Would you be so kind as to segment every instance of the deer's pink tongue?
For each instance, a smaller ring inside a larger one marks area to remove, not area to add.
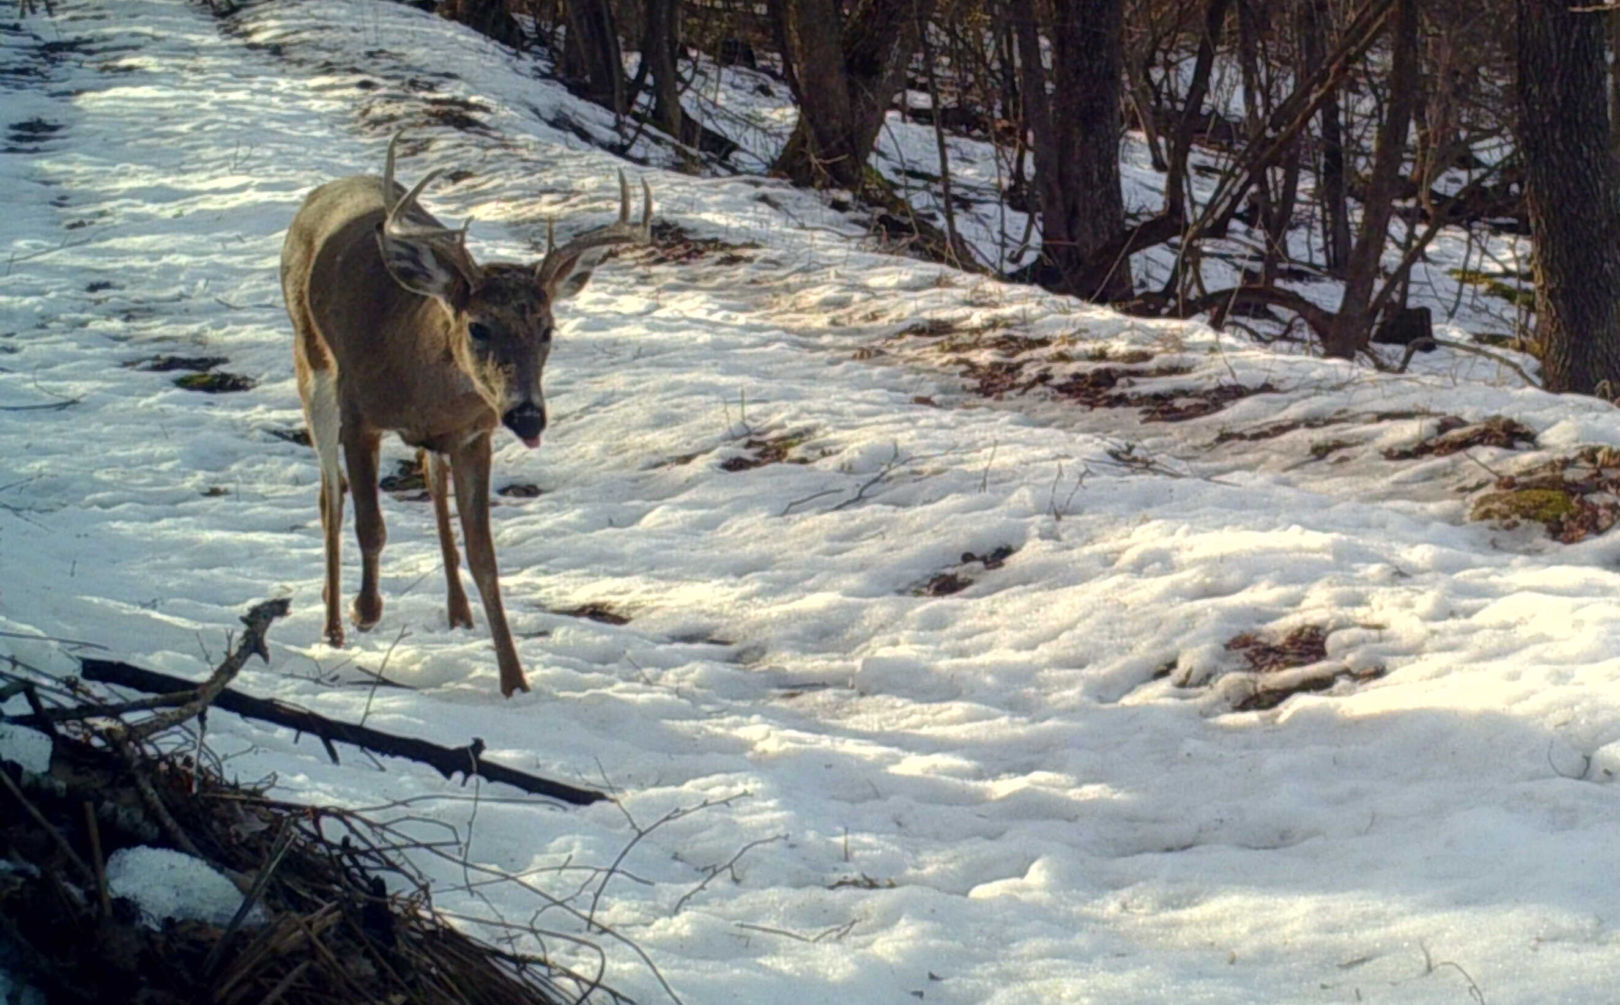
[[[533,449],[538,448],[543,443],[543,434],[530,437],[523,437],[522,441],[526,447]]]

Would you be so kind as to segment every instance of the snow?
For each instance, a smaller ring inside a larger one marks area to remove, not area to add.
[[[0,318],[0,653],[60,676],[75,672],[76,639],[151,669],[202,677],[250,602],[290,595],[294,614],[271,629],[272,661],[243,671],[243,689],[446,744],[483,737],[491,760],[613,793],[617,801],[575,810],[393,760],[328,762],[318,744],[224,714],[210,717],[209,743],[241,779],[271,778],[276,797],[362,809],[426,840],[453,832],[474,866],[523,876],[525,884],[476,884],[458,865],[424,856],[437,904],[489,939],[531,922],[603,945],[607,983],[644,1002],[945,1002],[1343,1002],[1608,1001],[1620,973],[1614,772],[1620,769],[1620,544],[1612,534],[1562,546],[1529,529],[1466,522],[1468,491],[1502,471],[1620,435],[1609,404],[1536,392],[1491,360],[1441,351],[1404,376],[1277,351],[1191,323],[1149,321],[881,253],[853,219],[772,179],[686,175],[644,137],[633,150],[665,222],[750,248],[674,266],[632,254],[607,263],[562,317],[547,388],[553,421],[542,451],[500,441],[495,484],[537,483],[539,498],[498,497],[493,516],[508,611],[535,693],[501,701],[487,629],[448,629],[430,507],[385,498],[384,621],[341,652],[323,646],[315,456],[278,436],[301,426],[276,270],[281,234],[305,191],[336,176],[378,171],[390,132],[408,129],[402,174],[455,165],[473,173],[424,197],[445,220],[474,216],[471,244],[485,258],[532,258],[553,213],[566,233],[610,215],[619,160],[566,128],[611,136],[612,122],[492,43],[402,5],[344,0],[263,3],[226,22],[182,0],[68,1],[3,33],[7,119],[59,124],[0,155],[6,213]],[[996,361],[999,336],[1048,340],[1033,352],[1061,383],[1093,354],[1149,353],[1184,388],[1273,385],[1190,422],[1148,423],[1129,408],[1088,409],[1041,392],[982,398],[960,372]],[[1257,683],[1228,639],[1324,625],[1328,663],[1383,675],[1293,697],[1271,711],[1232,711]],[[1541,435],[1539,447],[1389,461],[1381,451],[1414,445],[1445,415],[1514,417]],[[131,364],[159,355],[220,355],[255,388],[204,396]],[[792,462],[726,471],[753,440],[783,439]],[[1249,439],[1220,436],[1327,418],[1338,424]],[[565,614],[595,602],[631,618],[620,626]],[[587,970],[597,958],[552,938],[544,948]],[[949,596],[925,588],[947,570],[973,581]],[[434,121],[448,107],[482,122],[470,132]],[[899,333],[931,320],[955,328],[940,339]],[[374,690],[364,668],[409,686]]]
[[[161,928],[165,920],[197,921],[220,927],[228,925],[242,905],[243,894],[230,880],[201,859],[165,848],[142,846],[120,848],[108,857],[106,863],[107,884],[111,896],[131,899],[140,911],[143,923],[154,929]],[[266,921],[263,909],[256,905],[247,913],[244,924],[261,925]]]

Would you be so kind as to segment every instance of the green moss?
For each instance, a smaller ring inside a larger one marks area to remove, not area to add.
[[[1478,521],[1494,520],[1519,522],[1532,521],[1545,525],[1574,514],[1578,508],[1575,497],[1566,490],[1554,488],[1520,488],[1488,493],[1475,501],[1470,511],[1470,519]]]
[[[1509,273],[1491,273],[1478,270],[1460,269],[1450,269],[1450,274],[1460,282],[1479,287],[1489,295],[1497,297],[1525,310],[1535,310],[1535,292],[1528,276]]]

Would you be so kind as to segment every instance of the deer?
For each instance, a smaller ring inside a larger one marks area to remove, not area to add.
[[[449,229],[419,205],[419,197],[443,169],[426,172],[408,191],[394,180],[399,132],[389,142],[383,176],[356,175],[323,184],[308,195],[292,220],[284,241],[279,274],[294,333],[293,359],[303,413],[320,472],[318,507],[324,542],[325,642],[336,648],[346,644],[341,607],[340,543],[346,491],[352,495],[362,575],[350,616],[362,632],[378,624],[383,610],[377,575],[386,532],[379,505],[378,457],[382,436],[390,432],[417,449],[430,493],[447,581],[449,626],[473,627],[448,510],[452,486],[468,564],[482,603],[496,654],[502,696],[529,690],[502,604],[489,512],[493,434],[503,425],[531,450],[540,446],[547,419],[541,379],[554,336],[554,305],[579,293],[610,249],[650,241],[652,195],[642,180],[643,210],[638,222],[630,221],[631,195],[622,169],[618,175],[620,204],[617,222],[583,232],[558,248],[548,221],[546,252],[538,263],[477,262],[466,247],[467,228]]]

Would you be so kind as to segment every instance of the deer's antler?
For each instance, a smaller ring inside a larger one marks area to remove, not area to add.
[[[653,205],[649,186],[643,178],[644,208],[639,222],[633,224],[630,219],[631,203],[629,185],[621,169],[618,173],[621,202],[618,220],[613,224],[586,231],[576,236],[560,248],[555,245],[553,224],[548,222],[546,255],[536,269],[536,279],[544,287],[552,289],[582,267],[588,271],[608,248],[617,245],[649,242]]]
[[[383,185],[383,197],[385,210],[384,231],[390,238],[450,244],[464,251],[466,235],[471,219],[460,230],[444,227],[417,202],[418,198],[428,185],[444,173],[444,169],[433,169],[426,174],[402,197],[395,200],[395,178],[396,148],[403,135],[403,129],[392,137],[386,155]]]

